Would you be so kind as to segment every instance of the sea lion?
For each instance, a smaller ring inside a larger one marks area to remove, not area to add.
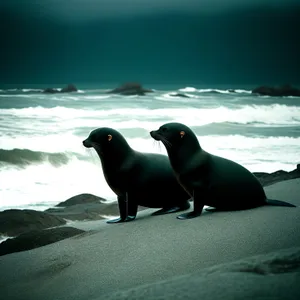
[[[189,201],[190,197],[177,181],[167,156],[159,154],[137,152],[131,148],[124,137],[117,131],[111,128],[104,127],[93,130],[88,137],[83,141],[83,145],[88,148],[93,147],[97,153],[101,161],[103,172],[107,183],[117,196],[120,214],[120,218],[108,221],[108,223],[117,223],[135,220],[137,213],[138,205],[151,208],[163,208],[152,215],[171,213],[188,209],[190,206]]]
[[[240,210],[254,208],[259,206],[270,205],[295,207],[294,205],[282,201],[267,199],[266,195],[263,188],[257,178],[248,170],[239,164],[228,159],[213,155],[207,152],[202,149],[196,136],[192,130],[184,124],[178,123],[168,123],[161,126],[158,130],[149,132],[152,138],[163,143],[166,148],[172,167],[179,182],[194,200],[194,211],[177,216],[178,219],[190,219],[201,215],[204,205],[213,207],[217,210],[221,210],[225,211],[232,210]]]

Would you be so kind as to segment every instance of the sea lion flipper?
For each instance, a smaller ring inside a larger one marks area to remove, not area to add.
[[[202,211],[204,206],[203,199],[205,199],[205,193],[199,191],[195,191],[194,189],[193,193],[194,205],[194,210],[191,212],[179,215],[178,217],[177,215],[177,219],[189,219],[197,217],[201,215]]]
[[[110,224],[123,222],[121,218],[117,218],[117,219],[108,220],[107,223]]]
[[[110,220],[107,221],[108,224],[120,223],[125,222],[129,222],[134,220],[135,218],[135,216],[128,216],[127,218],[123,220],[124,219],[119,218]]]
[[[114,219],[107,221],[108,224],[112,224],[117,223],[124,222],[127,220],[128,214],[128,204],[127,193],[122,194],[124,195],[119,195],[118,198],[118,202],[120,217],[116,219]]]
[[[124,193],[124,194],[118,196],[118,201],[120,217],[122,221],[125,221],[128,215],[128,193]]]
[[[137,214],[138,206],[136,203],[133,203],[129,202],[128,205],[128,217],[133,217],[135,218]]]
[[[208,207],[210,208],[206,208],[205,211],[210,212],[216,212],[221,211],[221,210],[214,207]]]
[[[266,203],[267,205],[278,206],[294,207],[296,207],[296,205],[286,202],[278,200],[270,199],[266,199]]]
[[[178,216],[177,215],[177,219],[183,220],[184,219],[189,219],[197,217],[201,215],[201,211],[200,213],[198,212],[193,211],[191,212],[182,214]]]
[[[136,217],[138,206],[136,203],[129,203],[128,200],[128,193],[124,193],[123,195],[119,196],[118,197],[119,210],[120,214],[120,218],[115,219],[107,221],[108,224],[133,221]]]
[[[179,207],[175,206],[176,207],[167,208],[163,208],[151,214],[153,216],[166,214],[182,211],[183,209]]]
[[[167,214],[181,211],[186,210],[190,208],[190,204],[188,200],[180,206],[166,207],[163,208],[151,214],[153,216]]]

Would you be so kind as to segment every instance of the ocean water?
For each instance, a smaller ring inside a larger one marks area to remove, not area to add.
[[[76,93],[66,94],[43,94],[37,89],[0,89],[0,210],[11,208],[28,208],[43,210],[79,193],[91,193],[115,201],[115,196],[106,183],[102,171],[100,161],[95,152],[83,147],[82,142],[93,129],[105,126],[119,130],[135,150],[166,154],[164,146],[150,138],[149,132],[165,123],[174,121],[184,123],[195,131],[202,147],[209,152],[237,161],[252,171],[272,172],[281,169],[288,171],[295,169],[296,164],[300,162],[300,98],[293,97],[275,98],[252,95],[249,90],[239,89],[234,93],[220,89],[176,86],[178,87],[161,87],[154,92],[145,96],[131,96],[107,95],[105,89],[83,89]],[[190,98],[171,97],[171,93],[187,94]]]

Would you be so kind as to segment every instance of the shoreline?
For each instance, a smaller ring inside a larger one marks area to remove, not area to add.
[[[58,235],[55,240],[51,235],[53,231],[59,231],[63,227],[69,228],[69,231],[77,229],[85,231],[96,230],[103,227],[103,224],[109,219],[119,216],[119,211],[117,201],[107,201],[106,199],[90,194],[81,194],[72,197],[49,208],[43,211],[27,209],[7,209],[0,212],[0,253],[10,253],[27,249],[34,239],[40,239],[43,235],[43,245],[59,241],[65,237]],[[282,182],[298,178],[300,178],[300,164],[297,164],[296,169],[290,172],[280,170],[272,173],[265,173],[263,172],[253,173],[261,183],[264,188]],[[150,209],[140,206],[138,209],[138,216],[141,211]],[[29,247],[33,249],[41,246],[33,244]],[[45,238],[45,230],[53,230],[47,232],[49,237]],[[73,234],[77,234],[75,230]],[[31,237],[27,235],[31,233]],[[19,241],[22,241],[19,246]],[[25,237],[24,241],[21,240]]]
[[[295,169],[291,169],[291,171],[279,170],[273,172],[267,173],[269,172],[252,172],[260,181],[262,185],[263,186],[267,186],[274,183],[282,181],[296,178],[300,177],[300,165],[298,162]],[[7,210],[12,209],[22,209],[20,210],[28,209],[38,211],[46,211],[54,207],[61,202],[57,201],[52,203],[48,205],[44,205],[44,203],[42,202],[37,202],[31,205],[14,206],[10,207],[6,206],[0,207],[0,213]],[[115,203],[117,201],[114,199],[105,199],[106,203],[109,204]],[[75,195],[70,198],[75,197],[76,197],[76,195]],[[97,196],[95,197],[101,197],[101,195]],[[42,209],[37,209],[40,207]],[[1,244],[1,240],[0,238],[0,242]]]
[[[236,299],[244,299],[242,295],[255,289],[256,293],[251,299],[264,295],[268,291],[272,294],[274,284],[278,283],[281,293],[289,295],[288,299],[295,299],[300,287],[294,283],[300,274],[298,249],[300,245],[300,217],[299,210],[300,178],[282,181],[264,188],[268,197],[296,204],[297,208],[267,206],[236,212],[210,212],[204,211],[202,216],[189,221],[179,221],[174,214],[155,216],[150,215],[154,208],[141,211],[135,221],[116,225],[106,224],[105,220],[91,221],[94,227],[83,233],[36,249],[0,256],[0,284],[3,288],[2,293],[9,296],[7,300],[29,299],[33,300],[70,299],[75,300],[94,299],[133,299],[133,295],[138,299],[156,299],[165,293],[172,294],[174,283],[177,287],[176,294],[179,298],[198,299],[204,293],[204,299],[213,299],[217,289],[227,293],[225,299],[232,299],[237,289],[229,288],[241,281],[245,283],[244,288],[239,290],[242,294]],[[256,274],[250,270],[272,270]],[[261,286],[261,282],[269,283]],[[291,265],[295,268],[284,267]],[[221,285],[227,288],[222,290]],[[289,278],[288,282],[283,278]]]

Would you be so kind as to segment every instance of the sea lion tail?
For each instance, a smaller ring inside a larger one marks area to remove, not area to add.
[[[267,205],[278,206],[292,207],[296,207],[296,205],[290,204],[290,203],[278,200],[270,199],[266,199],[266,203]]]

